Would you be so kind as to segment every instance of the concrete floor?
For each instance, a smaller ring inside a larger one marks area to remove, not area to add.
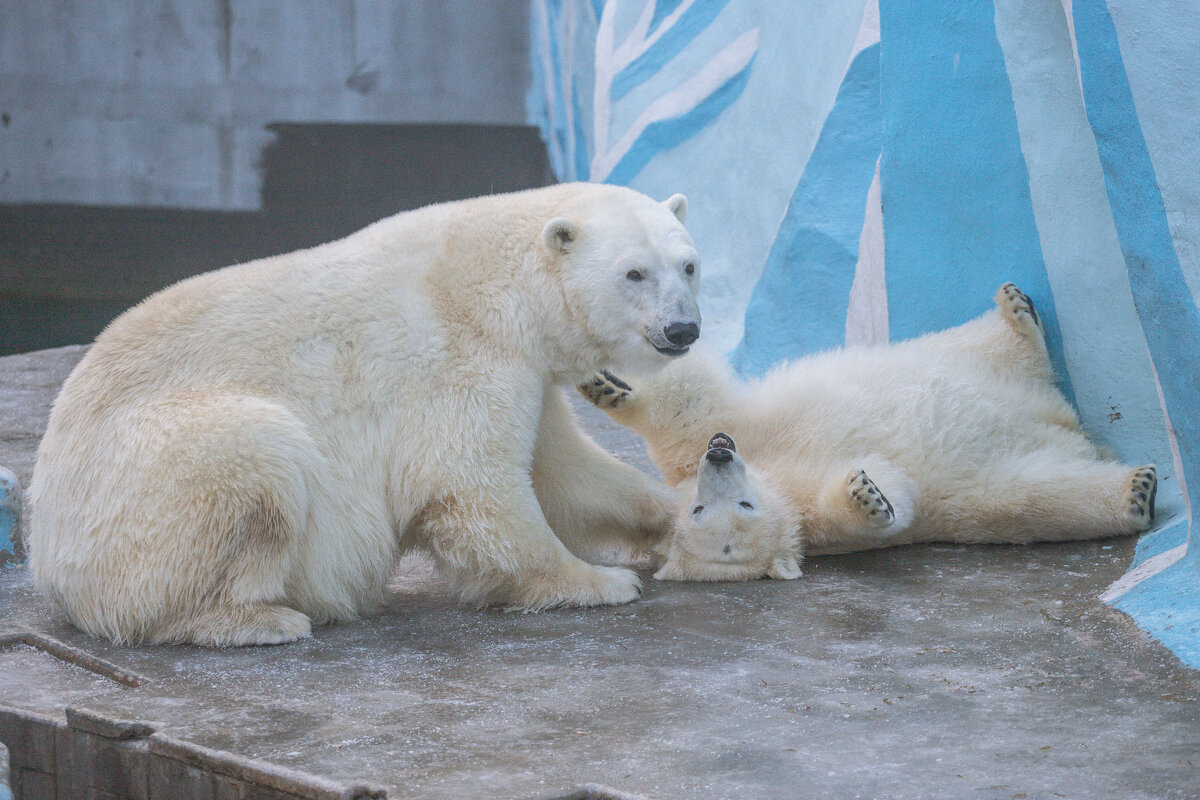
[[[529,615],[458,609],[427,562],[412,558],[400,566],[391,600],[377,617],[316,631],[313,639],[282,647],[222,650],[187,647],[116,647],[75,631],[33,590],[23,566],[0,571],[0,633],[34,629],[146,677],[149,683],[131,689],[23,645],[0,650],[0,703],[59,718],[67,705],[80,705],[126,719],[153,721],[173,737],[342,781],[364,781],[387,788],[389,798],[538,798],[584,796],[574,788],[591,781],[652,798],[1192,798],[1200,796],[1200,678],[1095,597],[1127,567],[1134,541],[1106,541],[1024,547],[912,547],[809,560],[799,581],[726,584],[659,583],[648,577],[645,598],[626,607]],[[80,351],[66,350],[0,360],[0,460],[25,477],[51,389]],[[604,445],[646,467],[638,441],[587,408],[586,425]]]

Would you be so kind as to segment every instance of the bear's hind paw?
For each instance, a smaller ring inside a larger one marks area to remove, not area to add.
[[[1154,518],[1157,487],[1157,474],[1155,465],[1145,465],[1134,470],[1130,475],[1124,496],[1126,515],[1136,532],[1141,532],[1150,528]]]
[[[1014,330],[1022,336],[1042,338],[1043,334],[1041,322],[1033,301],[1013,283],[1009,282],[1004,284],[997,290],[995,301],[1005,319]]]
[[[589,380],[578,385],[578,389],[588,400],[601,409],[616,409],[622,406],[633,391],[629,384],[606,370],[597,373]]]
[[[217,647],[284,644],[311,637],[311,621],[307,615],[285,606],[265,604],[252,604],[243,606],[218,606],[193,616],[179,630],[161,639]]]
[[[847,474],[846,481],[852,509],[857,512],[868,525],[877,528],[886,528],[895,521],[895,511],[889,500],[862,469],[853,469]]]

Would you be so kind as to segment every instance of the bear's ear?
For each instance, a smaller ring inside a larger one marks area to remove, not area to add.
[[[669,198],[662,204],[672,213],[673,213],[681,224],[685,222],[688,209],[688,202],[686,197],[682,194],[676,193]]]
[[[564,218],[554,218],[547,223],[542,232],[543,239],[546,245],[552,252],[561,253],[566,253],[579,234],[578,226],[571,220]]]
[[[792,554],[786,554],[775,557],[768,571],[768,577],[779,580],[792,580],[801,576],[801,569],[797,560]]]

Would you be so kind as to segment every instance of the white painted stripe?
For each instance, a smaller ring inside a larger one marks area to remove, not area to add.
[[[699,72],[675,89],[661,96],[651,104],[609,150],[602,151],[598,140],[591,170],[591,180],[597,182],[604,180],[650,124],[685,114],[693,109],[747,66],[758,50],[759,28],[754,28],[740,36],[716,54]]]
[[[860,26],[843,71],[844,77],[855,57],[864,49],[880,42],[880,16],[878,0],[868,0],[865,6]]]
[[[633,29],[619,45],[615,44],[615,21],[620,13],[619,0],[609,0],[604,5],[598,25],[594,48],[593,131],[593,144],[594,150],[589,179],[593,181],[603,181],[624,153],[615,156],[607,150],[611,139],[612,83],[619,72],[649,50],[662,36],[674,26],[696,0],[685,0],[665,18],[653,32],[648,32],[656,4],[653,0],[646,0]]]
[[[534,2],[533,7],[538,38],[535,44],[541,65],[543,81],[542,93],[546,106],[547,125],[550,135],[544,136],[548,150],[552,151],[551,156],[552,164],[562,172],[558,176],[561,180],[571,167],[566,162],[564,153],[557,143],[557,137],[552,134],[558,115],[556,84],[557,77],[552,55],[552,39],[554,35],[550,28],[548,9],[545,2]]]
[[[1077,43],[1075,34],[1073,14],[1073,0],[1062,0],[1062,4],[1066,18],[1066,22],[1069,32],[1074,58],[1076,69],[1076,75],[1081,95],[1082,89],[1081,70]]]
[[[1104,603],[1111,604],[1143,581],[1160,573],[1180,560],[1186,554],[1188,544],[1184,543],[1149,559],[1128,572],[1110,586],[1099,598]]]
[[[1007,67],[1036,226],[1062,338],[1065,364],[1075,392],[1076,403],[1084,428],[1132,464],[1155,462],[1159,469],[1159,506],[1164,512],[1173,513],[1179,505],[1178,482],[1170,480],[1172,456],[1160,400],[1157,396],[1150,355],[1130,286],[1127,267],[1109,200],[1095,138],[1088,121],[1071,51],[1073,43],[1063,12],[1054,4],[1032,4],[1019,0],[994,0],[996,33]]]
[[[850,293],[845,325],[845,346],[888,343],[888,310],[885,267],[884,232],[881,199],[880,167],[877,159],[873,181],[868,191],[864,221],[859,243],[857,264]]]

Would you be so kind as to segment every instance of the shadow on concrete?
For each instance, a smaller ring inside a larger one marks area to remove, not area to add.
[[[262,154],[262,210],[245,212],[41,204],[0,206],[0,355],[88,342],[115,316],[153,292],[183,278],[223,266],[303,248],[340,238],[382,217],[430,203],[542,186],[554,181],[537,129],[520,126],[336,124],[278,124],[268,126],[277,138]]]

